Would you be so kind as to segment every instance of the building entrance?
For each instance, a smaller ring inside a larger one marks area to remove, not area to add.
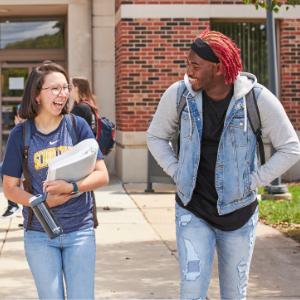
[[[65,41],[65,18],[61,17],[57,17],[37,18],[33,17],[29,18],[17,17],[19,18],[8,17],[4,18],[0,17],[0,73],[1,77],[0,94],[0,109],[1,113],[0,118],[0,163],[3,159],[9,134],[14,127],[14,119],[17,113],[18,109],[28,77],[33,68],[37,67],[42,62],[46,60],[54,61],[65,67],[66,56]]]

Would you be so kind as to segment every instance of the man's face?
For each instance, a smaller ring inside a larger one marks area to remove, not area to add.
[[[205,60],[201,58],[192,50],[190,50],[187,58],[186,67],[186,74],[187,74],[189,78],[189,82],[190,82],[194,90],[207,90],[213,87],[214,85],[214,80],[215,76],[214,72],[214,68],[216,64]]]

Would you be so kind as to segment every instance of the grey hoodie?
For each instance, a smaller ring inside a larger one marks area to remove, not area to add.
[[[295,131],[280,102],[268,89],[263,87],[257,101],[261,119],[262,129],[263,136],[269,138],[276,150],[276,152],[266,163],[251,174],[252,179],[251,190],[268,184],[273,180],[281,175],[285,172],[300,159],[300,147],[299,140]],[[173,134],[177,129],[178,125],[177,106],[177,93],[179,82],[176,82],[166,90],[161,99],[151,125],[148,130],[147,140],[149,149],[154,157],[167,174],[174,178],[175,173],[177,170],[178,160],[169,142]],[[252,89],[257,82],[256,78],[253,74],[241,72],[236,79],[234,83],[234,97],[236,100],[244,98],[244,105],[245,119],[247,116],[247,112],[245,98],[246,94]],[[198,93],[203,91],[194,91],[186,74],[184,80],[189,93],[194,97]],[[232,107],[230,104],[228,111],[231,111]],[[246,131],[247,122],[244,122]],[[192,121],[190,115],[190,123]]]

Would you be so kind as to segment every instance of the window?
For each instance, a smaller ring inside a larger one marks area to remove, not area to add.
[[[28,77],[28,68],[2,68],[2,90],[2,97],[22,97],[24,88],[26,84]]]
[[[0,18],[0,49],[43,49],[64,48],[65,45],[64,40],[64,18],[35,19],[19,18],[10,19],[6,19]]]
[[[243,71],[253,73],[257,78],[259,83],[260,83],[268,88],[268,72],[267,49],[267,42],[266,23],[262,22],[261,23],[241,22],[211,22],[211,30],[215,30],[221,32],[232,39],[236,44],[240,50],[243,66]]]

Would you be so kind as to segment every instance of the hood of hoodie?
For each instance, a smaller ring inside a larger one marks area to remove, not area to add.
[[[245,96],[254,86],[257,82],[257,80],[256,76],[250,73],[244,72],[239,72],[239,73],[234,83],[234,95],[236,100],[237,100]],[[187,74],[185,74],[184,79],[185,84],[191,95],[194,97],[200,91],[195,91],[192,87]]]
[[[244,72],[240,72],[237,77],[234,83],[234,95],[236,100],[237,100],[243,97],[254,87],[257,82],[257,80],[256,76],[250,73]]]

